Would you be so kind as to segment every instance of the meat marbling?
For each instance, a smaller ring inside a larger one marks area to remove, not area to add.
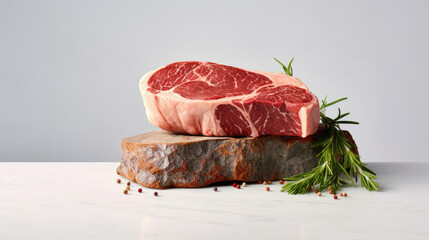
[[[317,131],[320,116],[318,100],[299,79],[282,73],[273,73],[254,71],[208,62],[186,61],[188,62],[176,62],[147,73],[142,78],[139,85],[149,121],[156,126],[165,130],[184,134],[214,136],[248,136],[255,137],[263,135],[284,135],[305,137]]]

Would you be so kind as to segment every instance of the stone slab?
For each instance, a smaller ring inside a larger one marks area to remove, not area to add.
[[[181,187],[185,188],[206,186],[214,183],[226,181],[237,181],[256,182],[260,180],[277,180],[310,170],[317,165],[316,151],[310,146],[323,131],[321,128],[317,133],[306,138],[286,136],[263,136],[255,138],[246,137],[242,138],[230,137],[215,137],[183,135],[165,131],[154,131],[123,139],[122,144],[123,154],[121,163],[117,170],[118,174],[143,186],[161,189],[175,187]],[[343,132],[353,141],[349,133],[345,131]]]

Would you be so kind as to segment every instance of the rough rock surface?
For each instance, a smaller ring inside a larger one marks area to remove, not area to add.
[[[263,136],[255,138],[211,137],[200,136],[182,135],[165,131],[155,131],[128,138],[122,140],[123,155],[120,165],[117,169],[118,174],[141,185],[152,188],[189,187],[202,187],[217,182],[238,180],[237,181],[255,182],[259,180],[277,180],[310,170],[317,165],[318,160],[311,145],[321,132],[320,130],[315,134],[305,138],[286,136]],[[349,132],[343,132],[347,134],[351,140]]]

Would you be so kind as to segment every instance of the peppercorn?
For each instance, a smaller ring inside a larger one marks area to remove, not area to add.
[[[237,184],[235,183],[233,183],[233,187],[236,188],[237,186]]]
[[[269,183],[266,181],[264,181],[263,184],[266,185]]]
[[[342,197],[343,195],[342,191],[339,195],[340,196]]]
[[[124,190],[123,193],[126,194],[129,192],[126,190]]]
[[[130,188],[128,185],[126,189],[127,190],[128,190],[129,192]]]
[[[338,198],[337,195],[334,195],[333,198],[336,199]]]
[[[241,185],[237,185],[236,188],[239,189],[241,188]]]
[[[213,190],[216,191],[218,190],[217,187],[214,187]]]
[[[129,182],[127,182],[127,186],[130,186],[132,184]]]
[[[316,194],[319,193],[319,189],[315,189],[315,191],[314,191]]]
[[[142,189],[140,187],[138,190],[139,193],[142,193]]]
[[[119,185],[121,183],[121,179],[117,179],[116,183],[117,182]]]
[[[347,197],[347,193],[343,193],[343,197]]]
[[[268,181],[269,186],[272,182],[273,181]]]
[[[158,192],[154,192],[154,196],[158,196]]]
[[[284,180],[280,180],[279,182],[280,184],[284,184]]]
[[[322,194],[321,192],[318,192],[317,195],[318,196],[320,197]]]
[[[330,189],[328,190],[329,194],[333,194],[333,191]]]
[[[268,187],[266,187],[266,191],[270,191],[270,188]]]
[[[244,181],[242,184],[243,187],[246,187],[247,185],[246,181],[245,183]]]
[[[262,181],[260,180],[259,179],[258,184],[262,184]]]

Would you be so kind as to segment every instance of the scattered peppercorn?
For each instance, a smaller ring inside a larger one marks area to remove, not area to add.
[[[307,188],[308,193],[309,192],[313,189],[312,188],[311,186]]]
[[[266,185],[268,184],[267,181],[264,181],[263,184]]]
[[[336,199],[338,198],[337,195],[334,195],[333,198]]]
[[[333,194],[333,191],[330,189],[328,190],[329,194]]]
[[[129,192],[130,188],[128,185],[126,189],[127,190],[128,190]]]
[[[119,179],[118,178],[116,182],[119,184],[121,183],[121,180]]]
[[[314,191],[316,194],[320,192],[319,189],[315,189],[315,191]]]
[[[128,194],[128,191],[126,190],[123,191],[124,194]]]
[[[271,184],[272,182],[273,181],[268,181],[268,184]]]
[[[318,196],[320,197],[322,194],[321,192],[318,192],[317,195]]]
[[[127,182],[127,186],[130,186],[132,184],[129,182]]]
[[[258,184],[262,184],[262,181],[260,180],[259,179]]]
[[[138,190],[139,193],[142,193],[142,189],[140,187]]]
[[[158,196],[158,192],[154,192],[154,196]]]
[[[236,188],[237,186],[237,184],[235,183],[233,183],[233,187]]]
[[[342,197],[343,195],[342,191],[339,195],[340,196]]]
[[[270,191],[270,188],[268,187],[266,187],[266,191]]]
[[[242,184],[243,187],[246,187],[247,185],[246,181],[245,183],[244,181]]]
[[[214,187],[213,190],[216,191],[218,190],[217,187]]]
[[[347,193],[343,193],[343,197],[347,197]]]
[[[241,185],[237,185],[236,188],[239,189],[241,188]]]
[[[284,184],[284,180],[280,180],[279,182],[280,184]]]

